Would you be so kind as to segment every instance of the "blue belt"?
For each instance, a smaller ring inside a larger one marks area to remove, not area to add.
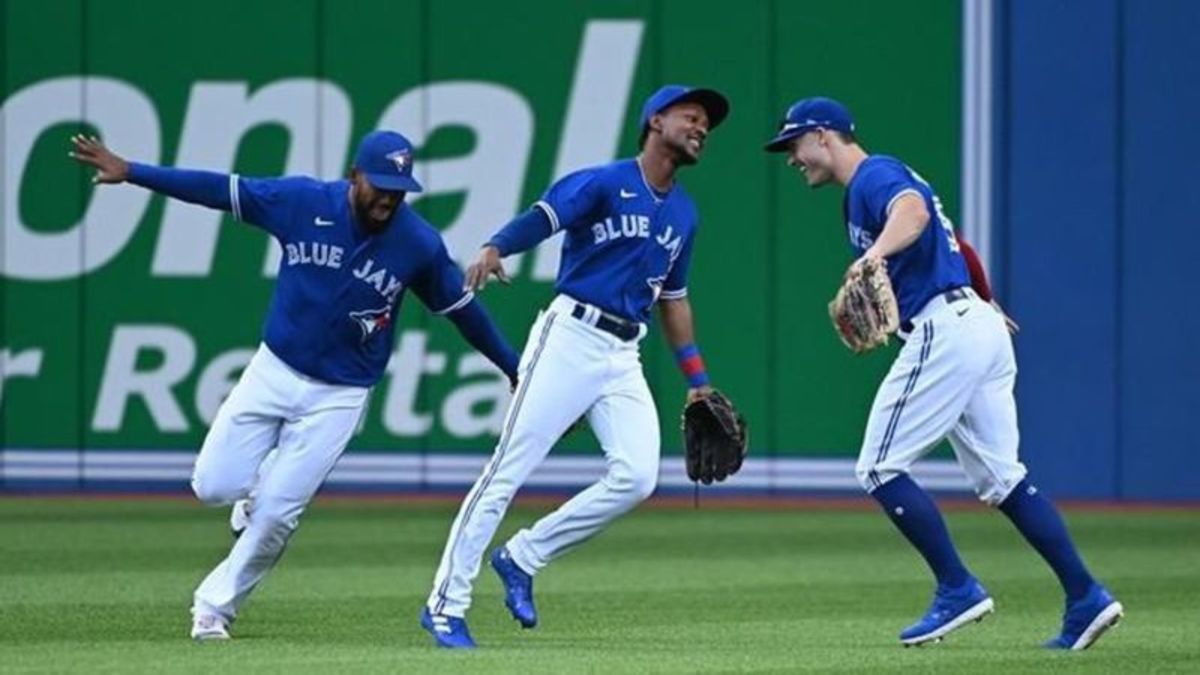
[[[641,327],[640,323],[629,321],[600,311],[594,326],[598,329],[608,333],[624,341],[636,340],[640,336]],[[571,313],[574,318],[583,320],[588,308],[584,304],[576,303]]]

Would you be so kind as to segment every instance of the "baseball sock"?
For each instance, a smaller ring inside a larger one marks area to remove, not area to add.
[[[1077,600],[1085,595],[1094,581],[1077,552],[1060,514],[1051,501],[1023,479],[998,507],[1009,518],[1024,537],[1039,553],[1051,567],[1060,580],[1069,601]]]
[[[923,556],[936,577],[939,585],[956,588],[966,583],[971,577],[958,555],[939,510],[929,495],[906,474],[901,474],[871,492],[895,525]]]

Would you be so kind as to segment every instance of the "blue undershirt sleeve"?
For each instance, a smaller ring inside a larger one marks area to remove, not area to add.
[[[486,244],[496,246],[502,257],[521,252],[532,248],[552,234],[552,227],[551,222],[545,210],[539,207],[534,207],[516,217],[498,231]]]
[[[236,180],[236,176],[207,171],[176,169],[130,162],[127,181],[170,197],[220,210],[233,211],[231,183]]]
[[[464,306],[449,313],[448,317],[452,320],[464,338],[470,344],[504,372],[512,384],[516,384],[517,376],[518,356],[479,302],[473,300]]]
[[[315,183],[310,179],[299,177],[269,178],[246,178],[238,175],[195,170],[160,167],[131,162],[127,181],[176,199],[230,212],[240,221],[261,227],[281,240],[287,240],[289,231],[296,227],[292,221],[294,197]]]

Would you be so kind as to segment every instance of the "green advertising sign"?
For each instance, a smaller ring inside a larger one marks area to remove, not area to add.
[[[850,356],[828,326],[825,305],[849,259],[837,188],[810,192],[797,174],[760,150],[790,100],[819,93],[843,99],[855,112],[867,148],[903,157],[938,187],[950,213],[958,212],[961,15],[958,3],[635,1],[489,3],[478,0],[413,1],[222,0],[194,3],[43,0],[4,3],[0,128],[3,156],[0,370],[1,445],[8,450],[193,450],[257,343],[280,252],[266,235],[224,214],[161,198],[134,186],[92,188],[87,172],[67,159],[68,137],[82,128],[102,136],[118,153],[150,163],[254,175],[307,174],[330,179],[345,174],[356,139],[377,126],[401,130],[420,147],[416,173],[428,190],[414,203],[440,230],[462,264],[495,229],[532,203],[555,178],[577,168],[636,153],[640,102],[661,83],[682,82],[718,88],[732,100],[732,116],[710,139],[703,163],[680,174],[703,219],[689,283],[700,345],[715,382],[743,407],[753,427],[756,451],[776,455],[853,457],[873,392],[892,355]],[[504,380],[444,322],[410,299],[402,313],[396,352],[351,449],[358,451],[488,453],[495,441],[509,394]],[[481,298],[512,342],[520,346],[537,310],[553,296],[558,241],[511,260],[512,287],[490,288]],[[642,347],[646,372],[659,403],[666,453],[676,453],[684,382],[656,329]],[[564,452],[594,452],[595,441],[583,434],[564,441]]]

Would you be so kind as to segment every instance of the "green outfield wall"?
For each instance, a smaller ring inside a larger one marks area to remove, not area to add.
[[[830,3],[691,0],[578,2],[211,0],[204,2],[9,0],[3,6],[3,65],[0,74],[3,230],[0,239],[0,445],[9,450],[185,450],[197,448],[216,409],[256,346],[279,254],[266,235],[218,213],[166,200],[131,186],[95,188],[67,155],[69,135],[82,130],[99,134],[120,154],[150,163],[261,175],[300,173],[332,178],[345,174],[357,137],[378,126],[398,129],[419,144],[417,174],[428,190],[414,204],[444,233],[456,258],[464,263],[493,230],[530,204],[559,174],[636,152],[638,111],[644,98],[662,83],[681,82],[718,88],[732,100],[732,116],[712,137],[701,164],[680,174],[703,218],[689,283],[700,345],[715,383],[745,408],[757,452],[775,456],[849,457],[855,454],[876,382],[891,360],[890,351],[854,358],[839,344],[828,324],[825,306],[849,260],[837,189],[813,192],[761,146],[790,100],[819,93],[843,99],[855,112],[867,148],[903,157],[939,188],[949,214],[958,213],[961,15],[958,2],[861,0]],[[466,348],[449,322],[429,315],[411,295],[404,307],[392,366],[375,391],[353,450],[369,452],[489,453],[507,404],[507,386],[479,355]],[[514,284],[480,296],[511,341],[521,345],[538,308],[552,298],[557,240],[513,261]],[[676,455],[683,382],[656,328],[643,344],[645,369],[659,403],[665,452]],[[585,433],[564,441],[565,453],[594,453],[595,440]]]

